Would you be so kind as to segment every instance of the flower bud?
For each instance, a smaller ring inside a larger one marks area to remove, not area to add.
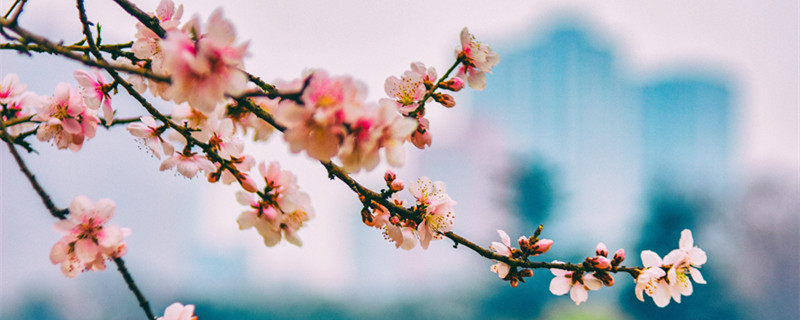
[[[597,268],[603,270],[610,270],[611,268],[611,262],[608,258],[601,256],[594,256],[596,257],[591,257],[586,259],[586,262],[592,267]]]
[[[510,279],[510,284],[512,288],[516,288],[519,284],[519,280],[515,277]]]
[[[621,248],[615,252],[612,262],[612,265],[616,266],[620,264],[624,261],[625,257],[625,253],[624,249]]]
[[[397,192],[403,190],[405,186],[403,180],[401,179],[395,179],[395,180],[391,182],[390,187],[391,190]]]
[[[397,216],[393,216],[390,218],[390,222],[395,225],[399,223],[399,218]]]
[[[387,185],[390,185],[392,181],[394,181],[396,178],[396,174],[390,169],[389,169],[385,172],[384,179],[386,181]]]
[[[530,269],[522,269],[519,273],[521,277],[531,277],[533,275],[533,271]]]
[[[238,180],[243,189],[249,192],[255,192],[258,190],[256,182],[250,177],[247,174],[241,173],[237,176],[237,180]]]
[[[445,81],[443,81],[439,83],[439,87],[448,90],[456,92],[459,91],[464,88],[465,84],[463,80],[461,78],[455,77]]]
[[[448,108],[454,107],[456,103],[455,102],[454,98],[448,94],[435,93],[432,96],[436,102],[437,102]]]
[[[597,244],[597,246],[595,251],[596,255],[606,257],[608,256],[608,250],[605,244],[601,242]]]
[[[553,244],[553,240],[549,239],[541,239],[531,246],[530,250],[533,255],[536,255],[544,253],[548,251],[549,251]]]
[[[603,271],[599,271],[594,273],[595,278],[599,279],[605,286],[609,287],[613,286],[614,282],[614,278],[608,273]]]
[[[527,237],[523,236],[522,236],[518,239],[518,243],[521,249],[523,249],[527,248],[529,244],[529,240]]]
[[[208,182],[213,183],[214,183],[218,182],[221,176],[221,171],[216,171],[218,172],[213,172],[208,174]]]

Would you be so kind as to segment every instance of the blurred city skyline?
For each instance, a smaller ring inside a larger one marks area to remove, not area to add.
[[[435,144],[425,151],[409,150],[409,164],[397,172],[406,177],[425,175],[448,183],[448,192],[458,201],[456,231],[484,245],[497,240],[497,227],[517,235],[546,220],[546,235],[556,240],[553,257],[566,258],[589,254],[597,240],[628,250],[629,264],[637,264],[641,230],[653,208],[650,188],[659,180],[684,193],[665,205],[721,220],[711,227],[698,217],[696,239],[708,240],[711,262],[735,259],[719,229],[732,226],[725,216],[742,215],[759,224],[762,245],[772,252],[788,252],[780,241],[797,240],[797,192],[769,179],[776,175],[796,184],[798,173],[797,83],[797,35],[796,4],[745,5],[678,3],[686,8],[612,2],[605,9],[589,1],[551,1],[517,8],[495,7],[479,13],[474,4],[441,3],[421,14],[413,4],[405,6],[348,2],[311,8],[298,4],[263,3],[225,8],[243,39],[251,39],[253,54],[247,69],[266,78],[296,78],[304,67],[323,67],[335,75],[346,71],[369,83],[371,101],[383,96],[383,78],[401,73],[411,61],[421,60],[441,71],[451,63],[459,29],[466,24],[482,42],[492,45],[502,56],[484,92],[457,93],[457,108],[429,110]],[[235,203],[231,189],[157,172],[158,163],[136,148],[125,130],[100,131],[78,155],[35,143],[42,154],[25,158],[60,205],[78,194],[114,198],[118,205],[116,223],[134,228],[127,263],[158,313],[173,300],[194,304],[207,316],[340,318],[408,315],[450,317],[558,318],[574,312],[596,312],[595,316],[626,317],[614,293],[631,298],[632,289],[612,288],[590,293],[589,303],[576,309],[567,297],[553,297],[547,290],[550,272],[537,270],[533,282],[513,290],[487,270],[491,263],[462,248],[455,250],[443,240],[427,250],[400,251],[357,221],[358,203],[341,183],[329,181],[319,166],[288,152],[279,137],[250,150],[298,172],[302,188],[310,193],[319,217],[301,234],[306,246],[266,248],[255,233],[237,230],[235,220],[242,208]],[[2,159],[2,304],[0,317],[43,318],[137,318],[140,312],[114,270],[67,279],[45,257],[58,235],[49,230],[52,222],[6,152]],[[32,59],[0,51],[0,73],[17,72],[30,89],[46,96],[59,81],[70,81],[75,65],[37,56]],[[760,301],[777,315],[792,308],[777,302],[797,300],[797,288],[759,293],[747,301]],[[33,24],[42,5],[65,6],[49,18],[73,18],[74,3],[30,2],[24,22]],[[127,16],[113,23],[102,19],[108,41],[131,38],[132,24]],[[525,218],[512,203],[526,191],[544,195],[533,202],[542,216]],[[733,204],[693,211],[697,189]],[[218,2],[184,2],[188,14],[200,11],[204,21]],[[781,259],[751,248],[762,259],[776,259],[771,271],[796,262],[790,252]],[[73,39],[66,28],[36,21],[38,30]],[[124,116],[138,115],[140,110],[123,96],[116,99]],[[767,211],[764,205],[745,206],[776,197],[787,204]],[[676,247],[679,235],[663,227],[665,248]],[[357,178],[366,182],[380,181],[383,167]],[[761,222],[757,216],[784,213],[780,224]],[[775,276],[761,274],[753,287],[775,283]],[[260,30],[292,25],[266,39]],[[253,23],[253,12],[261,10],[268,16]],[[753,226],[736,223],[731,230],[742,232]],[[698,285],[698,296],[718,289]],[[764,49],[774,58],[751,59]],[[141,8],[155,8],[156,0],[141,2]],[[111,152],[119,157],[115,162],[100,160]],[[420,14],[419,23],[407,23],[410,14]],[[98,13],[111,3],[89,7]],[[749,184],[753,179],[764,182],[753,190]],[[108,10],[109,17],[121,16],[118,9]],[[452,11],[452,16],[440,17],[433,13]],[[641,308],[656,309],[649,299]],[[519,172],[534,182],[526,186]],[[749,48],[756,38],[760,49]],[[362,21],[366,9],[375,11]],[[323,21],[331,27],[317,30]]]

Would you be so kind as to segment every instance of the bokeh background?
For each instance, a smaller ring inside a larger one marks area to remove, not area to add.
[[[328,180],[322,167],[305,157],[289,154],[278,134],[265,145],[248,145],[245,151],[267,161],[276,160],[297,174],[302,189],[310,193],[317,215],[301,233],[302,249],[285,243],[267,249],[254,230],[238,231],[235,219],[244,208],[234,202],[234,189],[157,171],[159,164],[123,127],[100,131],[78,154],[35,142],[39,154],[25,154],[25,160],[60,207],[82,193],[93,199],[110,198],[118,203],[114,223],[132,228],[126,263],[157,314],[174,301],[196,305],[200,319],[325,318],[732,319],[799,319],[800,296],[800,5],[795,1],[554,1],[518,2],[444,1],[438,2],[300,1],[186,1],[184,19],[198,13],[204,21],[220,4],[237,27],[238,39],[251,42],[247,69],[265,79],[295,79],[307,68],[324,68],[332,74],[349,74],[368,83],[371,101],[383,97],[384,78],[402,73],[412,61],[422,61],[442,72],[452,63],[460,29],[465,26],[502,56],[484,91],[462,90],[453,109],[429,107],[434,143],[425,151],[409,148],[408,164],[396,172],[408,182],[422,175],[447,182],[449,194],[458,202],[455,231],[483,245],[497,240],[496,229],[504,229],[515,238],[542,224],[555,245],[542,259],[582,260],[602,240],[612,251],[622,247],[628,252],[627,264],[640,264],[638,252],[648,248],[662,255],[677,247],[680,230],[689,227],[710,261],[701,269],[709,284],[695,286],[694,295],[663,309],[635,300],[631,279],[618,275],[616,286],[591,293],[588,302],[577,308],[568,298],[549,294],[550,271],[538,270],[529,281],[514,290],[489,271],[491,262],[446,241],[434,242],[428,250],[399,251],[378,232],[360,223],[358,202],[342,183]],[[114,267],[68,280],[47,260],[51,245],[61,237],[50,228],[53,222],[7,152],[0,152],[0,319],[139,319],[142,313]],[[0,51],[0,74],[17,73],[30,90],[48,96],[59,82],[75,83],[71,73],[82,66],[46,55],[25,56]],[[22,18],[22,26],[69,44],[80,39],[80,29],[74,3],[67,1],[30,1]],[[106,43],[130,41],[135,33],[134,20],[109,1],[88,0],[89,20],[101,22]],[[119,117],[138,116],[143,111],[122,93],[113,99]],[[384,167],[356,178],[379,190]],[[153,11],[158,1],[136,1],[144,10]],[[163,111],[171,110],[171,104],[154,100]],[[14,1],[0,0],[3,12]]]

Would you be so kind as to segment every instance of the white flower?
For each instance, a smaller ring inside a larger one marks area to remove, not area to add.
[[[512,251],[510,243],[510,239],[506,232],[502,230],[496,230],[500,236],[502,243],[492,241],[490,248],[495,252],[500,255],[511,257],[512,255]],[[491,271],[497,273],[500,278],[505,279],[509,272],[511,267],[507,264],[498,260],[496,264],[491,266]]]
[[[586,274],[580,271],[576,272],[559,269],[551,269],[551,271],[555,276],[551,281],[549,288],[551,292],[556,295],[563,295],[569,292],[571,299],[578,305],[588,300],[588,290],[599,290],[602,286],[602,281],[590,274]],[[553,261],[553,263],[564,263],[559,261]]]
[[[641,253],[642,262],[645,267],[636,278],[635,294],[640,301],[644,301],[642,293],[646,292],[648,296],[652,297],[657,306],[664,307],[669,304],[671,296],[670,286],[665,279],[666,272],[661,268],[663,263],[660,257],[654,251],[646,250]]]

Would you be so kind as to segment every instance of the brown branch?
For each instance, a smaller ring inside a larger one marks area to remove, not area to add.
[[[119,271],[128,287],[134,294],[140,306],[149,320],[155,319],[151,309],[147,300],[141,292],[127,269],[122,258],[117,257],[113,259],[117,266]],[[90,24],[86,15],[83,0],[76,0],[79,13],[79,17],[83,27],[83,32],[85,36],[88,46],[99,62],[103,62],[104,58],[98,49],[94,41],[90,28]],[[115,70],[108,68],[105,69],[110,73],[114,73],[111,75],[118,81],[120,81],[120,76]]]
[[[119,271],[123,277],[129,289],[133,292],[137,299],[141,308],[145,311],[146,315],[149,320],[155,319],[155,317],[151,310],[149,303],[147,300],[138,288],[129,272],[128,271],[122,258],[114,258],[113,260],[117,266]]]
[[[486,258],[503,262],[512,266],[536,269],[544,268],[549,269],[559,269],[571,271],[598,272],[596,271],[613,272],[624,272],[628,273],[634,278],[640,273],[640,268],[620,266],[607,270],[591,267],[584,264],[561,263],[543,262],[534,262],[526,260],[513,259],[507,256],[500,255],[482,247],[452,232],[447,232],[442,234],[456,243],[455,248],[459,244],[466,246],[480,255]]]
[[[7,134],[5,125],[0,120],[0,134],[8,146],[9,150],[19,167],[21,172],[25,175],[49,212],[55,217],[62,220],[65,220],[68,213],[68,209],[61,209],[55,206],[49,195],[47,194],[31,172],[24,161],[19,154],[12,142],[12,138]]]
[[[132,52],[124,51],[121,49],[126,49],[131,47],[133,42],[126,42],[128,43],[105,45],[97,46],[100,51],[106,52],[111,54],[113,58],[117,56],[121,56],[133,61],[139,61]],[[21,52],[26,52],[49,53],[43,46],[36,44],[6,43],[2,43],[0,46],[0,50],[15,50]],[[71,51],[88,53],[90,49],[88,46],[78,45],[70,45],[61,47]]]
[[[0,18],[0,29],[9,29],[21,37],[16,40],[23,44],[32,43],[36,43],[45,52],[53,54],[60,55],[72,60],[77,61],[85,65],[107,69],[112,69],[137,75],[143,76],[152,80],[163,82],[170,82],[169,77],[157,75],[148,70],[121,64],[111,64],[103,60],[94,60],[88,57],[76,53],[62,45],[54,43],[47,39],[31,32],[17,25],[12,21],[6,19]],[[24,46],[17,51],[25,53]]]
[[[140,9],[134,4],[126,0],[113,0],[121,7],[127,12],[150,29],[157,35],[161,38],[164,38],[166,35],[166,31],[160,26],[160,22],[158,18],[151,15],[145,12]]]

